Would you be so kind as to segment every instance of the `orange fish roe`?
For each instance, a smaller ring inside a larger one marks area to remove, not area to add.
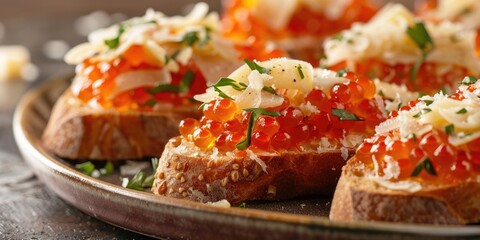
[[[469,71],[466,68],[458,66],[453,66],[447,71],[442,71],[442,73],[436,73],[440,67],[438,64],[426,62],[422,64],[417,73],[416,79],[413,82],[410,76],[414,64],[395,64],[391,65],[378,60],[370,59],[355,64],[355,72],[360,76],[372,78],[379,78],[383,81],[399,85],[405,84],[410,91],[416,91],[428,94],[434,94],[440,89],[455,89],[457,86],[457,81],[466,75],[469,75]],[[336,71],[347,67],[345,62],[341,62],[329,68]]]
[[[287,96],[288,90],[279,89],[276,93],[284,98],[284,103],[277,107],[262,109],[276,114],[270,115],[258,115],[252,128],[248,130],[253,115],[252,110],[239,110],[233,100],[220,98],[204,104],[203,111],[204,116],[199,123],[190,119],[186,119],[180,124],[179,129],[181,136],[187,140],[193,139],[194,144],[203,150],[209,150],[215,147],[221,152],[238,151],[238,144],[246,139],[249,133],[251,137],[251,145],[247,148],[256,151],[271,151],[300,150],[307,146],[317,149],[323,139],[327,139],[332,146],[342,146],[342,142],[347,135],[356,134],[363,136],[373,134],[375,126],[384,120],[386,115],[382,112],[383,106],[379,107],[379,103],[373,96],[376,90],[372,80],[364,78],[359,78],[354,74],[349,72],[344,75],[350,80],[348,82],[334,85],[331,90],[326,92],[316,89],[311,91],[295,105]],[[317,109],[307,114],[303,109],[306,105],[310,106],[309,109]]]
[[[373,171],[378,165],[378,174],[381,176],[385,175],[387,165],[393,163],[398,165],[400,171],[398,177],[391,180],[398,181],[412,179],[412,177],[419,182],[426,182],[436,184],[450,184],[461,182],[469,178],[476,178],[480,173],[480,139],[476,138],[462,144],[454,146],[449,139],[454,133],[455,129],[455,122],[442,129],[434,128],[419,135],[411,134],[407,136],[401,136],[398,127],[385,133],[379,134],[364,141],[357,150],[355,159],[363,164]],[[423,101],[427,107],[434,103],[434,100],[411,101],[411,102],[398,111],[392,111],[389,118],[393,119],[398,117],[400,113],[408,113],[413,110],[419,103]],[[469,85],[464,92],[460,90],[447,98],[459,101],[465,99],[464,95],[466,90],[471,93],[477,90],[474,85]],[[455,114],[465,114],[467,109],[461,109]],[[457,136],[465,137],[472,133]],[[417,113],[413,118],[419,118]]]
[[[139,70],[159,70],[163,67],[158,66],[145,51],[142,46],[134,45],[125,52],[122,58],[114,60],[110,62],[92,62],[88,59],[81,64],[77,66],[77,74],[85,78],[77,97],[83,101],[87,102],[93,99],[106,108],[116,108],[117,110],[128,109],[134,109],[142,111],[151,111],[153,107],[145,104],[148,100],[153,99],[159,102],[165,102],[177,105],[188,104],[190,99],[195,95],[204,92],[206,88],[206,82],[203,76],[198,70],[195,64],[191,61],[184,66],[180,66],[179,72],[171,72],[172,85],[179,85],[183,77],[188,70],[194,72],[194,78],[187,92],[180,95],[174,92],[163,92],[152,94],[147,91],[154,87],[140,87],[118,94],[112,98],[111,93],[115,90],[116,86],[115,79],[121,74],[132,71]]]
[[[325,14],[316,12],[302,4],[293,14],[284,29],[277,30],[272,28],[256,16],[253,12],[250,6],[252,2],[241,0],[232,0],[225,4],[224,12],[222,20],[224,35],[233,39],[252,42],[258,42],[261,44],[266,41],[273,41],[285,39],[292,39],[302,37],[311,37],[323,39],[340,31],[348,28],[355,22],[366,22],[377,12],[378,7],[372,4],[370,0],[362,0],[350,1],[345,8],[340,16],[335,19],[329,19]],[[315,66],[317,66],[321,57],[321,52],[307,50],[295,54],[302,58]],[[277,51],[272,51],[272,57],[284,56],[284,53]],[[319,46],[315,45],[306,49],[313,49]],[[247,56],[248,60],[253,58]],[[256,60],[265,60],[260,58]]]
[[[277,30],[272,29],[254,15],[250,9],[248,1],[238,0],[232,0],[227,3],[224,10],[223,24],[225,34],[236,39],[247,39],[252,36],[259,39],[278,39],[302,36],[313,36],[322,38],[333,34],[343,29],[349,28],[353,22],[366,22],[377,12],[378,7],[374,5],[368,0],[361,0],[351,1],[345,8],[341,16],[336,19],[329,19],[323,14],[314,11],[305,6],[298,8],[292,16],[285,29]]]

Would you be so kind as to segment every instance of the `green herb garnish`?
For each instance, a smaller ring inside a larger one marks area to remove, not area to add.
[[[299,65],[296,67],[298,72],[301,79],[304,79],[304,74],[302,70],[302,66],[300,65]]]
[[[478,79],[472,76],[466,76],[460,83],[460,84],[467,85],[474,84],[477,80]]]
[[[423,22],[416,22],[414,26],[408,27],[406,31],[407,35],[412,39],[422,52],[422,55],[414,65],[410,74],[410,79],[412,83],[416,81],[417,74],[420,67],[434,48],[434,44],[433,40],[429,34]]]
[[[421,117],[421,116],[426,114],[432,111],[432,110],[428,108],[424,108],[426,109],[423,109],[413,116],[414,118],[418,118]]]
[[[188,92],[189,88],[195,77],[195,73],[191,70],[189,70],[185,72],[179,85],[165,84],[161,84],[151,89],[148,89],[147,92],[154,94],[162,92],[177,92],[181,93]]]
[[[148,100],[141,105],[145,106],[152,107],[158,102],[154,99],[152,98]]]
[[[233,100],[233,98],[229,96],[220,89],[218,87],[229,86],[238,91],[244,91],[248,86],[247,84],[240,82],[238,82],[232,79],[228,78],[221,78],[218,82],[211,86],[218,93],[220,97]],[[277,95],[276,90],[271,87],[265,86],[261,89],[272,94]]]
[[[90,162],[80,163],[82,164],[76,164],[75,167],[78,171],[79,170],[83,173],[89,176],[91,176],[92,172],[95,170],[95,166],[92,162],[88,161]]]
[[[429,174],[435,176],[436,176],[436,172],[429,158],[425,158],[424,160],[418,163],[414,169],[411,174],[412,177],[415,177],[419,175],[423,169]]]
[[[464,108],[460,109],[460,110],[455,113],[457,114],[464,114],[468,112],[466,109],[467,108]]]
[[[424,103],[428,106],[432,104],[433,102],[433,100],[423,100]]]
[[[251,112],[249,119],[246,136],[246,139],[242,141],[236,145],[237,149],[241,150],[245,150],[249,147],[251,143],[252,133],[255,123],[259,116],[263,115],[275,117],[276,116],[280,116],[280,112],[276,111],[272,111],[261,108],[249,108],[251,109],[246,109],[243,111],[250,112]]]
[[[348,71],[348,69],[347,68],[343,68],[341,69],[336,73],[336,77],[344,77],[344,76]]]
[[[445,127],[445,133],[448,135],[453,135],[454,133],[454,125],[452,124],[448,125]]]
[[[124,187],[137,190],[142,191],[146,188],[151,188],[154,182],[156,169],[158,168],[159,163],[159,159],[157,158],[152,158],[151,163],[152,163],[153,173],[147,177],[145,173],[146,172],[140,171],[130,180],[127,178],[123,178],[124,183],[121,185]]]
[[[125,183],[121,185],[125,185],[124,187],[141,191],[145,190],[144,189],[144,187],[142,186],[145,180],[146,176],[145,172],[141,171],[139,171],[130,181],[128,178],[124,178],[124,181],[126,181],[126,185]]]
[[[385,97],[384,93],[381,89],[378,93],[379,96],[384,97]]]
[[[125,32],[126,26],[124,24],[120,24],[119,27],[118,31],[117,36],[111,39],[108,39],[104,40],[104,42],[109,48],[110,49],[115,49],[119,46],[120,42],[120,38],[123,33]]]
[[[247,203],[243,202],[237,207],[240,208],[246,208],[246,204]]]
[[[259,66],[258,64],[253,61],[247,60],[249,59],[244,59],[244,61],[249,67],[252,71],[255,70],[256,70],[260,73],[264,74],[268,74],[270,71],[270,69]]]
[[[187,44],[189,46],[193,46],[196,42],[200,40],[200,38],[198,36],[198,32],[194,31],[190,31],[192,32],[188,32],[183,36],[182,41],[183,42]]]
[[[353,113],[349,112],[348,110],[342,109],[332,109],[332,115],[339,117],[340,120],[349,121],[364,121],[358,117],[358,116]]]

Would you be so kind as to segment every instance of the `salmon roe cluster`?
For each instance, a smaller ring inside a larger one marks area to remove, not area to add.
[[[159,102],[171,103],[174,105],[188,104],[193,96],[204,92],[206,88],[206,82],[203,76],[198,70],[195,64],[191,61],[183,67],[181,64],[178,72],[170,72],[172,80],[171,85],[179,85],[183,76],[189,70],[195,73],[194,78],[187,93],[181,95],[174,92],[163,92],[152,94],[147,91],[154,87],[140,87],[126,91],[117,95],[113,98],[110,96],[116,87],[115,80],[120,74],[136,70],[158,70],[162,68],[152,58],[144,49],[141,45],[133,45],[123,54],[121,58],[108,62],[94,62],[87,58],[82,64],[77,66],[77,73],[85,78],[85,80],[77,97],[85,102],[92,100],[96,100],[100,105],[106,108],[116,108],[117,110],[128,109],[135,109],[145,111],[151,111],[153,108],[145,103],[152,99]]]
[[[480,138],[475,139],[465,144],[458,146],[453,146],[449,141],[449,135],[445,130],[433,129],[419,136],[412,134],[399,139],[397,130],[393,130],[385,134],[380,134],[364,141],[357,151],[356,155],[356,159],[364,164],[371,169],[375,169],[375,165],[379,166],[378,171],[380,176],[385,174],[384,170],[390,160],[397,163],[400,169],[400,173],[396,180],[405,180],[414,177],[421,182],[437,183],[446,184],[460,182],[472,177],[476,177],[480,172]],[[409,111],[418,104],[421,100],[412,101],[406,106],[401,107],[399,111]],[[459,101],[464,99],[464,93],[459,90],[454,94],[448,97]],[[398,111],[391,111],[389,118],[394,118],[400,115]],[[471,84],[466,90],[472,92],[477,89]]]
[[[318,89],[314,89],[305,96],[298,96],[291,100],[287,97],[289,90],[283,89],[278,89],[277,94],[285,99],[280,106],[265,109],[271,111],[277,111],[279,116],[260,115],[257,119],[251,133],[251,144],[248,149],[263,151],[301,150],[305,147],[316,149],[323,137],[328,139],[330,144],[339,146],[347,134],[372,135],[376,125],[385,119],[384,115],[374,97],[376,89],[372,80],[365,78],[357,78],[355,74],[348,72],[344,76],[350,80],[346,83],[334,85],[328,93]],[[203,150],[208,150],[214,147],[223,152],[237,150],[236,145],[246,139],[248,125],[252,112],[239,110],[234,101],[229,99],[217,99],[205,104],[203,110],[204,116],[198,121],[191,118],[184,119],[179,126],[179,132],[183,138],[193,142]],[[334,108],[354,114],[358,119],[342,119],[334,113]],[[308,115],[300,108],[308,102],[318,110]]]
[[[373,78],[379,78],[383,81],[399,85],[405,85],[408,90],[420,92],[428,94],[434,94],[440,89],[444,88],[449,89],[455,89],[457,86],[457,80],[469,74],[468,70],[466,68],[457,66],[452,66],[450,70],[441,74],[437,74],[437,70],[441,68],[438,64],[432,63],[423,63],[419,69],[416,77],[413,81],[410,76],[410,75],[415,64],[397,64],[391,65],[375,59],[369,59],[355,64],[355,71],[358,75]],[[330,67],[331,70],[337,71],[346,67],[347,65],[345,61]]]
[[[256,17],[250,9],[250,5],[255,4],[255,2],[240,0],[232,0],[225,6],[223,21],[224,32],[228,36],[239,39],[246,39],[252,36],[262,39],[278,39],[295,36],[315,36],[322,37],[334,34],[339,31],[350,27],[353,22],[366,22],[377,12],[378,7],[374,5],[368,0],[361,0],[351,1],[345,8],[342,14],[336,19],[329,19],[326,15],[316,12],[304,5],[297,9],[292,16],[285,29],[275,30],[269,27],[262,21]]]

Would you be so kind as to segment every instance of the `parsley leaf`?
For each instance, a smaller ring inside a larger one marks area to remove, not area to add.
[[[422,55],[414,65],[410,73],[410,78],[411,82],[415,82],[419,69],[430,53],[434,48],[434,44],[433,40],[429,34],[423,22],[416,22],[414,26],[409,26],[406,31],[407,35],[411,38],[422,52]]]
[[[466,76],[460,83],[460,84],[467,85],[474,84],[477,80],[478,79],[472,76]]]
[[[130,181],[128,178],[124,178],[124,183],[121,185],[127,188],[142,191],[144,190],[144,187],[142,185],[145,180],[146,176],[145,172],[141,171],[139,171]]]
[[[240,208],[246,208],[246,204],[247,203],[243,202],[237,207]]]
[[[95,170],[95,166],[92,162],[88,161],[90,162],[80,163],[82,164],[76,164],[75,167],[78,171],[79,170],[83,173],[89,176],[91,176],[92,172]]]
[[[467,108],[464,108],[460,109],[460,110],[455,113],[457,114],[464,114],[468,112],[466,109]]]
[[[423,100],[423,101],[426,105],[427,106],[431,105],[433,102],[433,100]]]
[[[340,120],[351,121],[364,121],[358,117],[358,116],[353,113],[352,113],[347,110],[343,109],[332,109],[332,115],[336,116],[340,118]]]
[[[432,110],[428,108],[424,108],[426,109],[423,109],[413,116],[414,118],[418,118],[421,117],[421,116],[426,114],[432,111]]]
[[[425,158],[424,160],[418,163],[412,172],[410,176],[415,177],[419,175],[423,169],[429,174],[435,176],[436,176],[436,172],[429,158]]]
[[[343,68],[341,69],[336,73],[336,77],[344,77],[344,76],[348,71],[348,69],[347,68]]]
[[[301,79],[304,79],[304,74],[302,70],[302,66],[300,65],[299,65],[296,67],[298,72]]]
[[[142,105],[144,106],[153,107],[157,102],[155,99],[151,98],[150,99],[143,103]]]
[[[249,59],[244,59],[244,62],[248,65],[251,70],[255,70],[259,71],[259,73],[265,74],[263,73],[268,74],[270,71],[270,69],[259,66],[258,64],[253,61],[247,60]]]
[[[211,86],[212,87],[213,87],[216,92],[218,92],[220,97],[233,100],[233,98],[229,96],[220,89],[218,87],[229,86],[238,91],[244,91],[248,86],[247,84],[240,82],[238,82],[232,79],[228,78],[221,78],[218,82]],[[277,95],[276,90],[271,87],[265,86],[261,89],[272,94]]]
[[[124,24],[120,24],[119,27],[118,31],[117,36],[111,39],[108,39],[104,40],[104,42],[109,48],[110,49],[115,49],[119,46],[120,42],[120,38],[123,33],[125,32],[126,26]]]
[[[453,135],[454,133],[454,125],[452,124],[448,125],[445,127],[445,133],[448,135]]]
[[[244,111],[249,112],[251,112],[249,119],[247,130],[246,139],[242,141],[236,145],[237,149],[241,150],[245,150],[246,149],[250,146],[251,142],[252,134],[254,127],[255,123],[259,116],[263,115],[275,117],[276,116],[280,116],[280,112],[276,111],[272,111],[261,108],[252,108],[248,109],[244,109]]]
[[[200,40],[200,38],[198,36],[198,32],[194,31],[190,31],[192,32],[187,32],[182,38],[182,42],[186,43],[189,46],[193,46],[196,42]]]
[[[189,70],[185,72],[179,85],[165,84],[160,84],[155,87],[151,89],[148,89],[147,92],[154,94],[162,92],[176,92],[183,93],[188,92],[189,89],[195,77],[195,73],[191,70]]]

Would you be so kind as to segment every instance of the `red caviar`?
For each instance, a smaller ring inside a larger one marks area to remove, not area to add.
[[[450,89],[455,89],[457,86],[458,79],[462,79],[464,76],[469,75],[469,71],[466,68],[458,66],[452,66],[451,70],[441,74],[436,73],[441,66],[434,63],[423,63],[417,73],[416,79],[412,80],[410,74],[414,64],[395,64],[391,65],[378,60],[370,59],[355,64],[355,71],[359,76],[364,77],[373,78],[371,77],[379,78],[386,82],[393,83],[399,85],[405,84],[408,90],[422,92],[428,94],[434,94],[438,92],[438,90],[443,88]],[[331,70],[337,71],[346,67],[346,62],[342,62],[330,67]],[[358,81],[359,85],[365,84],[361,77]],[[366,92],[366,96],[371,96],[373,92]]]
[[[252,150],[277,151],[299,149],[303,146],[311,146],[318,147],[323,138],[327,139],[331,144],[340,144],[344,137],[348,134],[370,135],[374,133],[375,126],[386,118],[375,98],[365,98],[367,92],[375,91],[375,86],[371,80],[362,78],[363,85],[358,83],[360,79],[352,73],[348,73],[352,79],[348,83],[337,84],[332,88],[343,88],[347,89],[354,88],[355,94],[346,103],[344,99],[336,97],[330,92],[315,89],[299,100],[292,101],[281,94],[288,91],[278,91],[280,95],[284,97],[284,102],[279,106],[266,110],[279,112],[279,116],[260,115],[255,122],[252,129],[250,146]],[[247,130],[252,113],[247,111],[240,111],[232,100],[226,99],[217,99],[205,104],[203,110],[204,115],[193,131],[193,138],[196,145],[202,149],[207,150],[217,146],[219,151],[232,151],[236,149],[236,145],[246,139]],[[332,112],[332,107],[342,105],[342,110],[356,115],[360,120],[342,120]],[[183,137],[188,139],[193,130],[181,124],[181,132]],[[318,110],[307,114],[302,107],[308,103]],[[363,110],[364,106],[369,106],[368,111]],[[205,129],[209,134],[200,131]]]
[[[409,136],[403,136],[399,137],[396,129],[384,134],[380,134],[365,140],[357,150],[356,159],[372,169],[377,165],[382,167],[378,171],[382,176],[387,163],[387,159],[397,163],[400,169],[399,176],[392,180],[397,181],[405,180],[414,177],[421,182],[444,184],[456,183],[472,177],[476,177],[480,172],[480,150],[478,146],[480,139],[475,139],[459,146],[453,146],[449,141],[449,136],[446,130],[441,130],[434,128],[418,136],[413,133]],[[408,105],[390,113],[390,118],[394,118],[398,116],[400,111],[409,111],[418,104],[421,100],[411,101]],[[449,98],[461,101],[458,96],[464,94],[459,90]],[[427,170],[421,166],[427,160],[434,170]],[[470,85],[465,91],[475,91],[474,86]],[[414,172],[416,168],[422,169],[416,177]]]
[[[274,29],[267,25],[266,23],[256,16],[250,5],[257,3],[253,2],[240,0],[232,0],[225,4],[224,14],[222,21],[224,33],[227,37],[239,40],[260,41],[278,40],[291,38],[308,37],[314,37],[319,39],[323,39],[340,31],[349,28],[353,22],[365,22],[375,15],[378,9],[370,0],[362,0],[350,1],[345,7],[341,15],[334,19],[328,17],[322,12],[317,12],[304,5],[297,8],[283,29]],[[306,50],[305,52],[300,54],[305,60],[317,66],[322,54],[317,51]]]

